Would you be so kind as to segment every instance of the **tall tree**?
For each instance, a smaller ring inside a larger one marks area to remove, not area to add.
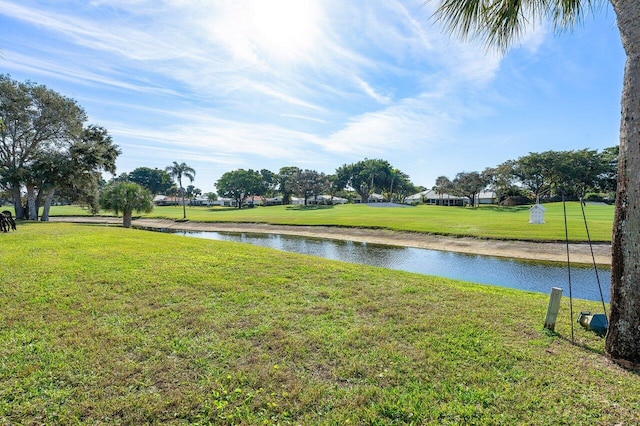
[[[146,188],[153,194],[164,194],[173,184],[171,175],[167,171],[156,168],[152,169],[147,167],[138,167],[128,174],[128,181],[136,183]]]
[[[261,187],[260,191],[255,195],[261,196],[263,200],[263,205],[266,205],[265,197],[272,196],[276,190],[279,184],[278,181],[278,176],[274,173],[267,169],[260,170],[261,180]]]
[[[247,170],[243,169],[236,170],[224,173],[216,183],[216,187],[221,196],[232,198],[236,201],[236,208],[241,209],[246,199],[251,196],[257,195],[263,190],[262,181],[262,177],[260,173],[251,169]]]
[[[291,204],[291,199],[292,191],[288,186],[289,178],[300,171],[299,167],[291,166],[287,166],[280,169],[276,177],[277,184],[277,188],[282,195],[283,199],[283,204],[286,205]]]
[[[640,10],[640,3],[636,0],[609,0],[615,13],[623,47],[627,57],[623,81],[619,161],[612,249],[611,296],[609,326],[605,347],[606,354],[613,360],[628,367],[640,367],[640,270],[637,266],[640,262],[640,190],[640,122]],[[477,36],[487,44],[505,50],[533,22],[550,19],[557,29],[569,28],[588,11],[594,10],[596,6],[604,4],[606,0],[510,0],[441,0],[435,16],[444,23],[450,31],[464,37]]]
[[[537,203],[542,195],[550,195],[554,177],[557,154],[552,151],[548,151],[541,153],[530,153],[526,156],[522,156],[513,162],[511,170],[513,174],[520,183],[523,186],[533,193]]]
[[[327,190],[329,194],[331,197],[331,201],[333,204],[333,200],[337,193],[337,192],[342,190],[344,186],[341,186],[341,184],[336,174],[330,174],[332,175],[327,175],[327,183],[328,185]]]
[[[214,192],[208,192],[204,194],[209,202],[210,203],[212,203],[218,200],[218,197],[216,193]]]
[[[453,191],[456,195],[468,197],[472,208],[475,206],[476,196],[479,192],[486,188],[487,182],[480,173],[473,171],[475,172],[461,172],[457,174],[452,183]]]
[[[100,205],[103,209],[113,211],[117,216],[121,211],[123,215],[123,227],[127,228],[131,227],[133,211],[149,213],[153,209],[152,196],[148,190],[135,183],[129,182],[115,182],[103,189],[100,195]]]
[[[556,194],[565,196],[571,199],[582,199],[588,190],[593,190],[600,183],[600,177],[605,171],[605,165],[602,161],[601,155],[595,150],[583,149],[584,150],[561,151],[556,153],[552,183],[553,189]]]
[[[66,152],[59,153],[59,160],[57,164],[53,164],[42,187],[39,192],[38,197],[44,200],[41,221],[47,221],[50,207],[54,196],[58,190],[62,190],[74,201],[86,204],[94,214],[99,210],[97,189],[102,178],[102,172],[115,174],[116,170],[115,162],[121,152],[117,145],[113,144],[112,138],[103,127],[90,125],[83,131],[81,139],[74,142]],[[37,207],[41,204],[38,200]]]
[[[381,177],[380,182],[380,190],[386,198],[388,202],[399,201],[403,199],[404,195],[408,195],[410,193],[415,193],[415,187],[411,182],[409,176],[405,173],[396,168],[389,166]],[[393,198],[396,193],[400,195],[399,197]]]
[[[186,194],[189,199],[191,204],[195,199],[195,198],[201,195],[203,191],[199,188],[198,188],[193,185],[188,185],[186,189]]]
[[[513,169],[513,161],[510,160],[495,167],[487,167],[482,173],[483,178],[485,179],[489,188],[494,191],[499,206],[509,193],[515,190],[513,182],[514,182]]]
[[[35,193],[36,189],[35,184],[41,173],[33,168],[33,164],[39,156],[67,149],[70,144],[82,137],[83,125],[87,118],[86,113],[76,102],[49,89],[45,86],[29,82],[22,83],[11,79],[8,75],[0,75],[0,118],[5,123],[0,129],[0,174],[2,178],[0,184],[10,191],[13,199],[16,217],[21,218],[25,217],[21,200],[21,189],[24,184],[27,188],[32,219],[36,220]]]
[[[440,204],[444,206],[444,199],[443,201],[444,194],[450,194],[453,190],[453,184],[449,178],[445,176],[440,176],[436,178],[435,185],[431,188],[440,196]]]
[[[385,185],[385,181],[390,174],[392,169],[390,165],[387,161],[378,159],[365,159],[355,163],[341,166],[336,170],[336,174],[338,181],[343,183],[345,187],[349,187],[359,194],[363,203],[367,203],[371,194],[378,190],[382,191],[382,189]]]
[[[174,161],[173,164],[165,169],[173,178],[177,179],[179,185],[180,193],[182,198],[183,212],[183,220],[186,219],[186,213],[185,194],[184,189],[182,183],[182,178],[184,177],[188,178],[192,183],[196,174],[195,170],[183,162],[179,164],[178,162]]]
[[[329,181],[324,173],[320,173],[314,170],[303,170],[305,171],[300,171],[291,177],[289,185],[292,189],[293,192],[304,199],[304,205],[306,206],[309,198],[320,195],[329,188]]]
[[[603,173],[599,177],[598,187],[599,191],[609,193],[615,193],[616,188],[618,165],[619,149],[618,145],[613,147],[605,148],[600,154],[600,159],[604,169]],[[609,198],[614,199],[614,196]]]

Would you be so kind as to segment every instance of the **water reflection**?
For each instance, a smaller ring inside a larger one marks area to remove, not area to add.
[[[311,255],[336,260],[382,267],[479,283],[539,292],[549,293],[552,287],[561,287],[564,295],[569,296],[567,265],[553,264],[545,264],[518,260],[424,249],[399,247],[356,242],[271,234],[234,233],[220,232],[185,232],[178,232],[187,236],[208,239],[239,242],[268,247],[285,251]],[[574,298],[600,301],[600,295],[594,268],[571,266],[572,293]],[[603,288],[604,301],[609,302],[609,269],[598,267],[598,275]]]

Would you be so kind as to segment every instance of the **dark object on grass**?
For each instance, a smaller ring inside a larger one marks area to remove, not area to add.
[[[11,212],[7,210],[0,212],[0,230],[3,232],[7,232],[10,230],[16,230],[16,223],[13,217]]]

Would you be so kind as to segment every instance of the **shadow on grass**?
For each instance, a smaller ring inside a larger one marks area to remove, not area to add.
[[[209,212],[213,213],[222,212],[240,210],[235,207],[229,206],[231,207],[215,207],[207,208],[206,211]]]
[[[525,211],[529,211],[531,207],[531,205],[521,205],[517,206],[497,206],[493,208],[493,211],[500,213],[517,213]]]
[[[320,210],[327,209],[332,209],[335,207],[332,205],[309,205],[305,206],[301,205],[298,205],[294,206],[288,206],[287,205],[286,210],[301,211]]]

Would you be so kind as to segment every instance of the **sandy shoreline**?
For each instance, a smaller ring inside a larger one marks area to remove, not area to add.
[[[180,222],[163,219],[144,219],[133,220],[133,226],[159,229],[197,231],[245,232],[256,233],[271,233],[372,243],[474,254],[523,259],[560,262],[567,262],[567,246],[563,243],[542,243],[515,241],[479,239],[464,237],[450,237],[418,233],[358,228],[351,228],[320,226],[299,226],[246,223],[228,223]],[[591,249],[587,243],[569,244],[569,258],[572,263],[593,264]],[[65,222],[107,224],[122,224],[122,218],[98,217],[50,217],[51,222]],[[611,248],[609,244],[593,244],[593,253],[597,264],[610,267],[611,259]]]

